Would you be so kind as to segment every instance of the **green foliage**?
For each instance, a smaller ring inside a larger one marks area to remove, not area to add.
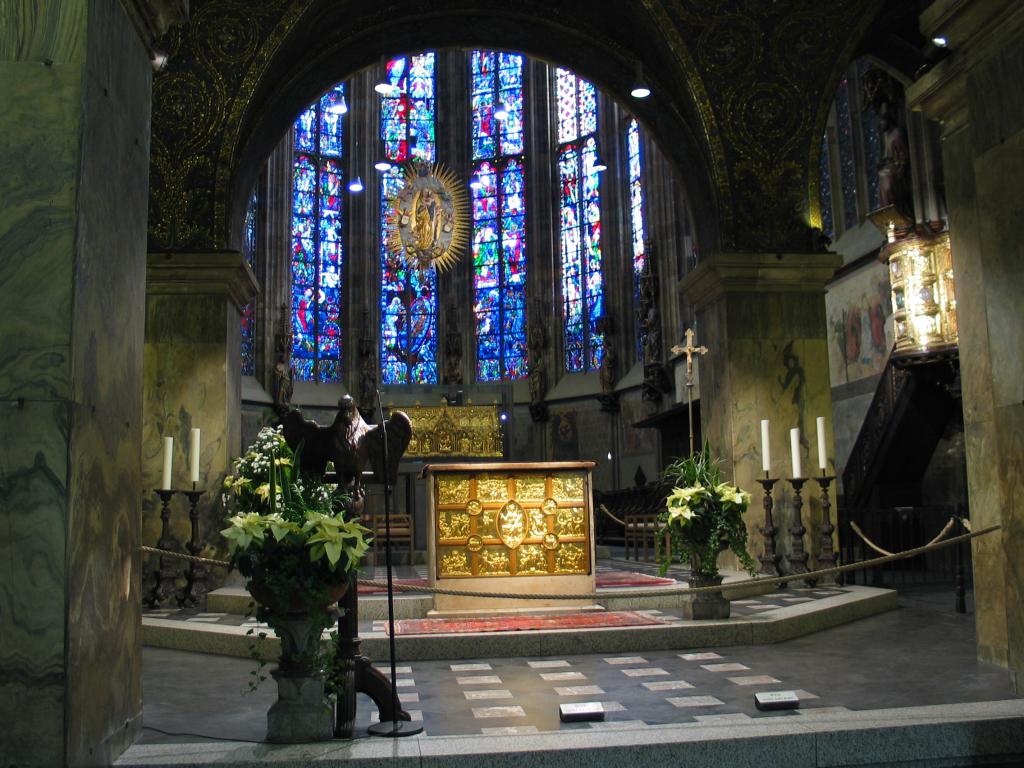
[[[293,453],[278,430],[266,426],[243,456],[235,461],[235,473],[225,478],[223,487],[224,505],[234,513],[221,533],[228,542],[232,564],[248,579],[250,591],[257,587],[264,596],[255,616],[275,629],[296,604],[308,608],[311,626],[306,645],[308,658],[296,660],[301,663],[322,666],[321,634],[335,620],[331,612],[339,585],[353,582],[358,563],[368,549],[370,531],[346,515],[349,497],[334,487],[299,475],[301,448]],[[265,678],[258,667],[255,684]],[[251,652],[260,657],[257,646]]]
[[[692,456],[678,459],[664,469],[663,477],[674,486],[666,501],[666,508],[659,516],[671,541],[671,551],[661,564],[661,573],[666,572],[672,561],[688,563],[696,574],[713,577],[718,575],[717,562],[718,553],[727,548],[735,553],[745,569],[753,575],[756,570],[756,565],[746,549],[747,532],[743,516],[750,502],[750,495],[734,486],[721,480],[719,461],[711,456],[710,444],[706,440],[701,450]]]

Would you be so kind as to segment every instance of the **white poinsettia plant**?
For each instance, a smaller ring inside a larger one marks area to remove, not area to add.
[[[660,516],[671,543],[670,549],[660,565],[663,573],[673,561],[689,564],[694,572],[711,577],[718,576],[717,561],[718,552],[726,548],[732,550],[746,570],[752,573],[757,569],[746,548],[747,532],[743,518],[751,499],[750,494],[727,482],[721,480],[718,461],[712,458],[709,445],[706,441],[701,451],[689,457],[675,461],[664,470],[663,477],[674,485],[667,497],[665,509]]]
[[[315,577],[318,570],[324,578],[346,574],[354,569],[368,548],[368,530],[356,520],[346,518],[345,511],[349,498],[332,486],[301,475],[299,471],[300,454],[292,451],[278,428],[264,427],[243,456],[234,461],[234,474],[226,476],[223,485],[224,507],[233,512],[221,534],[227,539],[232,560],[244,575],[250,576],[255,568],[283,570],[310,569],[302,567],[305,562],[314,567],[312,572],[294,575],[300,579]]]

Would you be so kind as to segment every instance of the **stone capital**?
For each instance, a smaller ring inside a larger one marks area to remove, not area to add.
[[[156,51],[157,40],[165,34],[172,26],[182,24],[188,20],[189,10],[189,0],[121,0],[121,4],[152,59]]]
[[[718,253],[701,263],[680,282],[679,289],[684,299],[698,310],[729,293],[803,293],[822,294],[827,282],[842,263],[841,255],[830,253]]]
[[[152,252],[147,255],[146,287],[148,295],[222,295],[228,298],[239,311],[255,297],[259,287],[253,271],[238,251],[221,251],[204,253],[180,253]]]
[[[1024,5],[1017,0],[936,0],[920,16],[920,30],[926,39],[944,38],[949,54],[905,89],[909,108],[943,123],[943,136],[951,135],[968,125],[968,72],[974,64],[984,59],[1010,42],[1024,27]]]

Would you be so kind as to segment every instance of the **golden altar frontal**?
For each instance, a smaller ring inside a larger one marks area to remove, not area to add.
[[[429,465],[425,469],[430,534],[428,538],[429,581],[432,585],[474,591],[545,594],[594,591],[594,556],[591,473],[594,462],[548,462],[544,463],[492,463]],[[435,611],[482,611],[511,608],[574,607],[590,601],[490,599],[435,595]]]

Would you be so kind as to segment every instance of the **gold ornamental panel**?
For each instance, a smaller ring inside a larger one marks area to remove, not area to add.
[[[559,575],[586,575],[592,572],[590,536],[590,494],[587,470],[542,472],[537,469],[517,469],[505,471],[442,471],[434,475],[436,565],[438,578]]]
[[[480,458],[499,458],[503,456],[503,441],[500,423],[500,410],[498,405],[434,406],[417,406],[402,409],[411,420],[413,433],[404,457],[408,459],[465,457]]]

